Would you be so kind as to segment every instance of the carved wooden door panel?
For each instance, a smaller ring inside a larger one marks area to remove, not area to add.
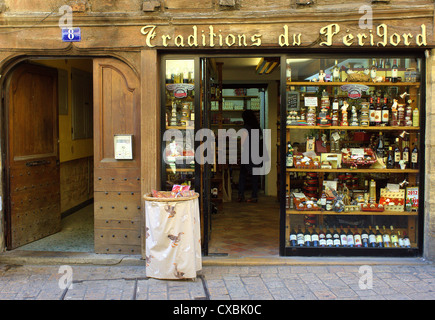
[[[8,155],[6,159],[8,198],[6,202],[7,208],[6,218],[7,224],[7,249],[13,249],[60,231],[60,186],[58,144],[58,111],[57,88],[57,73],[56,69],[27,64],[22,64],[14,70],[7,82],[6,95],[7,133],[7,143]]]
[[[141,254],[141,186],[140,153],[140,83],[138,78],[131,68],[122,62],[111,58],[94,59],[94,174],[95,252],[100,253],[110,253]],[[116,160],[114,150],[114,137],[118,134],[133,134],[133,160]]]

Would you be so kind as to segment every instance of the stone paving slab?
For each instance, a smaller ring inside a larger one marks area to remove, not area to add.
[[[72,287],[66,287],[66,273],[59,270],[59,266],[33,265],[12,265],[0,264],[0,300],[189,300],[193,301],[204,300],[435,300],[435,266],[429,263],[418,265],[386,265],[358,266],[354,265],[310,266],[204,266],[195,280],[161,280],[146,277],[144,266],[94,266],[76,265],[70,266],[72,274]]]

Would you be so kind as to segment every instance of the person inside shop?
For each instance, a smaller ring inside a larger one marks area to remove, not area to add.
[[[252,169],[256,166],[252,160],[252,152],[250,148],[250,144],[252,133],[255,129],[259,130],[260,136],[260,145],[259,156],[262,156],[263,147],[262,134],[260,126],[257,118],[255,113],[251,110],[245,110],[242,114],[242,118],[244,122],[243,127],[247,131],[244,131],[241,137],[241,144],[242,150],[249,150],[249,163],[243,163],[243,160],[240,166],[240,170],[238,190],[238,202],[245,202],[245,190],[247,177],[250,176],[251,177],[252,189],[251,198],[247,199],[246,202],[251,202],[255,203],[258,202],[258,190],[259,176],[254,174]]]

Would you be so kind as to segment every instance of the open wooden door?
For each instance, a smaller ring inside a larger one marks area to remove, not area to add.
[[[7,225],[7,233],[6,244],[8,249],[13,249],[60,231],[60,186],[58,144],[58,111],[57,88],[57,70],[51,68],[28,64],[22,64],[15,69],[9,78],[6,85],[6,103],[7,135],[6,180],[8,196],[6,201],[7,209],[6,217]]]
[[[118,60],[111,58],[99,58],[94,60],[94,182],[94,244],[96,253],[141,254],[141,216],[142,212],[141,197],[141,152],[140,121],[141,117],[140,96],[140,80],[129,66]],[[114,135],[131,135],[133,143],[132,147],[133,153],[132,159],[116,160],[114,146]],[[158,174],[155,172],[148,172],[147,174]]]

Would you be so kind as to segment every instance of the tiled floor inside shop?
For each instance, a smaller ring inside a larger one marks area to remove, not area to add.
[[[238,203],[234,195],[231,202],[225,202],[222,210],[217,213],[212,215],[212,224],[211,239],[209,243],[209,255],[215,255],[242,256],[277,256],[279,253],[279,204],[276,197],[260,196],[258,203]]]

